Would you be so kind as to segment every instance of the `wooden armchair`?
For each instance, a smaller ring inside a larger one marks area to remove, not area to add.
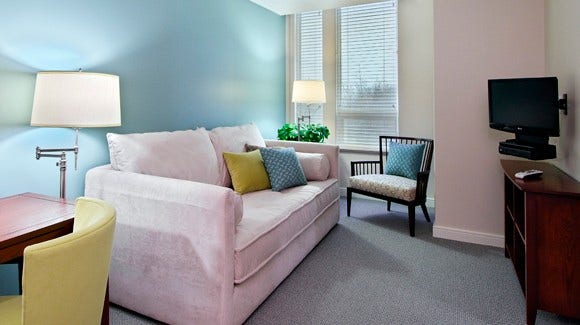
[[[391,202],[402,204],[408,206],[409,224],[410,236],[415,237],[415,207],[420,205],[424,214],[426,221],[431,222],[428,213],[425,203],[427,187],[434,144],[433,140],[429,139],[391,136],[379,136],[379,161],[355,161],[351,162],[351,175],[347,189],[347,216],[350,216],[352,193],[356,193],[388,201],[387,202],[387,210],[390,212]],[[411,177],[405,177],[397,175],[387,175],[385,172],[391,142],[399,144],[425,144],[419,168],[416,176],[416,180]]]

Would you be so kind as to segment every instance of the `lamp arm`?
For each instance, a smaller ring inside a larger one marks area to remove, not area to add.
[[[44,148],[36,147],[36,158],[38,159],[41,157],[60,157],[60,154],[45,154],[45,152],[73,152],[73,151],[78,153],[78,148],[76,145],[75,147],[69,148]]]
[[[61,160],[57,164],[60,168],[60,198],[65,200],[66,190],[66,152],[74,152],[75,158],[75,170],[77,170],[78,152],[79,152],[78,141],[78,128],[75,128],[76,134],[74,147],[68,148],[44,148],[36,147],[36,159],[38,160],[43,157],[49,157],[58,158]],[[53,154],[49,152],[60,152],[60,154]]]
[[[68,148],[44,148],[44,149],[37,146],[36,149],[36,159],[38,160],[42,157],[50,157],[61,158],[62,154],[46,154],[46,152],[74,152],[75,156],[75,170],[77,170],[78,154],[79,150],[78,141],[78,128],[75,128],[75,143],[74,147]]]
[[[77,165],[78,153],[79,149],[77,145],[71,148],[41,148],[37,146],[36,149],[36,159],[38,160],[43,157],[47,157],[60,158],[64,155],[66,161],[66,156],[65,152],[74,152],[75,156],[75,170],[77,170]],[[49,154],[45,152],[61,152],[61,154]]]

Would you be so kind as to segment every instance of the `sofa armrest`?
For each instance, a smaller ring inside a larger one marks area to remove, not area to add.
[[[235,227],[234,222],[234,192],[229,188],[195,182],[113,170],[110,166],[100,166],[87,171],[85,183],[85,195],[102,199],[112,204],[117,212],[117,224],[111,264],[110,279],[111,301],[168,323],[197,323],[230,324],[232,301],[234,271],[233,264]]]
[[[339,147],[336,145],[327,144],[323,143],[301,142],[293,141],[271,140],[265,140],[267,146],[270,147],[278,146],[279,147],[293,147],[297,152],[316,153],[321,153],[326,155],[329,161],[330,165],[330,169],[329,178],[338,178],[338,161]]]

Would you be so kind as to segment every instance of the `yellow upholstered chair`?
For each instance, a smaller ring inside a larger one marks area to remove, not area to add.
[[[0,325],[16,324],[100,324],[106,290],[116,217],[114,208],[104,201],[88,198],[78,198],[76,202],[73,233],[51,240],[29,246],[24,251],[24,257],[22,281],[22,296],[0,296]]]

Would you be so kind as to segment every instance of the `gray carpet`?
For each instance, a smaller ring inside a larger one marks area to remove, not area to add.
[[[339,223],[293,272],[247,320],[247,325],[260,324],[525,324],[525,302],[510,260],[504,258],[503,249],[432,238],[432,224],[426,223],[421,212],[417,210],[416,238],[409,238],[406,207],[393,204],[393,212],[387,213],[385,203],[372,200],[354,199],[351,218],[346,217],[345,201],[341,199],[341,217]],[[111,324],[155,324],[156,322],[116,306],[111,306]],[[545,312],[539,311],[536,324],[577,324],[580,322]],[[432,220],[435,213],[430,210]]]

